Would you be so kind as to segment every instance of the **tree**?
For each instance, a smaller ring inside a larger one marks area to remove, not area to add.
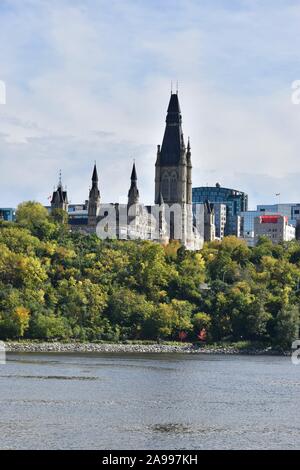
[[[1,314],[0,319],[0,336],[2,339],[15,338],[20,338],[24,336],[26,330],[28,329],[30,317],[30,311],[22,306],[17,306],[12,312],[7,311]]]
[[[30,317],[30,312],[27,308],[20,306],[18,307],[17,307],[13,313],[13,315],[12,320],[16,328],[17,336],[19,337],[23,337],[26,330],[28,329]]]
[[[163,247],[150,241],[147,241],[140,244],[131,244],[129,254],[129,265],[130,279],[133,283],[133,287],[137,290],[144,293],[148,298],[154,301],[159,301],[164,296],[164,292],[167,288],[171,278],[175,275],[175,268],[171,265],[167,263]]]
[[[65,210],[57,208],[56,209],[52,209],[51,212],[50,218],[55,222],[59,224],[64,224],[64,225],[68,223],[68,214]]]
[[[52,339],[65,339],[71,336],[71,330],[69,325],[66,319],[61,317],[57,317],[53,314],[47,315],[39,314],[31,320],[30,325],[29,335],[33,338],[49,340]]]
[[[174,299],[170,304],[165,303],[161,303],[151,311],[150,315],[146,319],[143,330],[143,335],[146,337],[155,339],[166,338],[178,338],[178,333],[182,330],[189,334],[192,330],[191,316],[194,306],[186,301],[181,301]]]
[[[39,203],[32,201],[27,201],[29,202],[24,202],[19,205],[16,212],[16,222],[21,226],[25,228],[29,229],[32,234],[40,239],[49,239],[55,233],[56,227],[55,223],[51,222],[49,214],[46,208]]]
[[[138,293],[130,289],[121,287],[123,288],[117,288],[113,290],[109,297],[106,314],[112,325],[119,325],[120,327],[121,336],[125,339],[136,339],[141,336],[144,324],[151,315],[154,307],[153,304],[146,299],[145,295]]]
[[[205,281],[205,262],[201,253],[185,252],[183,257],[182,253],[178,259],[177,267],[178,275],[173,277],[171,287],[171,295],[174,296],[194,302],[199,301],[201,295],[200,292],[200,285]]]
[[[194,333],[197,334],[202,330],[205,329],[205,330],[209,335],[212,321],[211,316],[203,312],[198,312],[193,316],[192,321],[194,328]]]
[[[94,326],[96,330],[100,326],[101,326],[102,314],[106,306],[107,298],[106,292],[101,285],[93,284],[89,279],[77,280],[73,278],[60,280],[57,286],[57,300],[56,313],[63,316],[68,319],[70,326],[75,327],[77,323],[81,327],[92,329]]]
[[[255,248],[248,248],[244,242],[234,237],[227,237],[221,242],[206,243],[201,252],[190,252],[176,242],[164,247],[149,241],[139,241],[99,240],[96,235],[87,236],[79,233],[71,233],[59,219],[59,212],[49,216],[47,210],[37,203],[29,202],[20,205],[17,214],[17,224],[0,222],[0,338],[32,337],[41,339],[70,338],[81,340],[158,339],[178,339],[179,335],[193,338],[201,331],[207,332],[208,341],[249,339],[264,341],[287,349],[297,334],[299,318],[298,309],[299,303],[300,265],[299,244],[295,242],[284,243],[276,247],[267,239],[261,239]],[[205,281],[207,288],[200,287]]]
[[[17,288],[20,287],[32,287],[36,289],[46,280],[47,276],[46,272],[39,259],[39,258],[32,256],[25,256],[11,251],[4,245],[0,245],[0,281],[10,284]]]
[[[284,349],[291,349],[292,342],[299,337],[299,307],[295,305],[290,305],[282,308],[277,314],[274,320],[274,334],[272,340],[274,346],[276,347],[280,346]]]
[[[16,225],[12,225],[7,227],[2,227],[0,231],[0,243],[11,251],[15,253],[27,255],[36,255],[41,246],[40,240],[36,237],[32,236],[29,230],[24,228],[19,227]]]

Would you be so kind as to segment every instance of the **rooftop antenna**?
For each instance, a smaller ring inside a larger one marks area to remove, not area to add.
[[[176,93],[178,96],[178,81],[177,79],[176,86]]]
[[[173,82],[171,79],[171,96],[173,92]]]
[[[62,172],[60,168],[59,173],[59,185],[61,188],[62,184]]]

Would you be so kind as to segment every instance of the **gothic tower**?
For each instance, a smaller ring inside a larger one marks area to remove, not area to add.
[[[98,186],[98,175],[97,170],[96,163],[95,163],[93,171],[92,180],[92,186],[89,193],[88,210],[88,225],[91,226],[96,226],[97,224],[97,218],[99,214],[100,204],[100,192]]]
[[[170,238],[173,239],[176,230],[176,234],[180,233],[180,236],[175,236],[175,238],[180,238],[181,242],[186,245],[191,237],[192,227],[192,209],[191,205],[192,201],[192,171],[190,141],[187,148],[185,146],[182,129],[182,117],[177,93],[172,92],[167,112],[165,133],[163,138],[162,147],[158,146],[157,154],[155,178],[155,204],[159,204],[160,194],[162,195],[165,204],[172,206],[174,203],[181,207],[181,215],[179,220],[177,215],[170,214]],[[174,229],[174,223],[181,226]]]
[[[138,204],[139,200],[139,192],[137,186],[137,176],[135,164],[134,162],[131,175],[131,185],[128,194],[128,207],[129,207],[135,204]]]
[[[136,238],[137,233],[139,233],[141,229],[140,222],[141,224],[140,216],[139,193],[137,186],[137,177],[136,168],[134,162],[131,175],[131,183],[130,188],[128,193],[127,216],[127,222],[128,238]]]
[[[67,212],[68,210],[68,202],[67,191],[63,189],[61,173],[61,170],[59,176],[59,181],[57,187],[57,189],[53,191],[53,193],[51,201],[51,210],[57,209],[61,209]]]

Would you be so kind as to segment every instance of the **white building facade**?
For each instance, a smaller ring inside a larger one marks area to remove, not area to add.
[[[263,236],[268,238],[275,244],[285,241],[290,241],[295,239],[295,227],[288,223],[288,217],[277,214],[273,214],[271,215],[262,215],[255,217],[254,222],[254,244],[256,244],[259,238]]]

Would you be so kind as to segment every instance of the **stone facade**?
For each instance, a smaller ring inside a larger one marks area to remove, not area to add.
[[[83,214],[81,220],[73,216],[69,218],[71,229],[88,233],[97,232],[98,236],[116,237],[122,239],[151,239],[165,244],[174,239],[178,240],[188,249],[201,249],[201,240],[193,224],[192,201],[192,169],[190,140],[185,147],[182,129],[182,117],[177,93],[172,93],[167,111],[166,126],[162,144],[158,146],[155,168],[155,204],[151,206],[145,206],[139,202],[140,196],[137,184],[137,172],[135,162],[133,165],[127,205],[123,206],[119,204],[103,204],[100,197],[98,174],[96,164],[93,170],[92,181],[87,208],[87,214]],[[51,205],[52,210],[57,206],[67,211],[67,192],[62,191],[61,178],[57,189],[53,194]]]
[[[51,210],[60,209],[65,211],[68,212],[68,200],[67,193],[66,189],[63,189],[62,182],[61,173],[60,171],[59,181],[56,189],[54,189],[51,201]]]

